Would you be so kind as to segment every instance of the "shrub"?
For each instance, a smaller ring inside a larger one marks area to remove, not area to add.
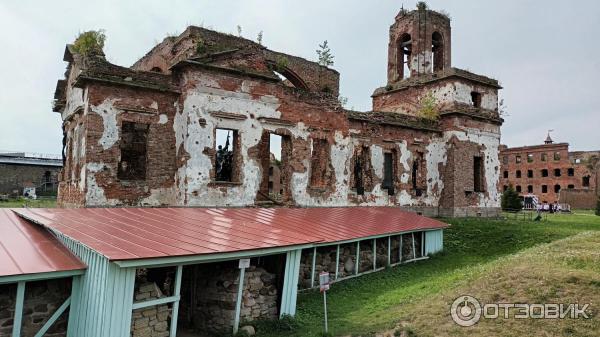
[[[98,54],[103,52],[104,45],[106,38],[103,30],[97,30],[99,31],[90,30],[79,34],[73,44],[74,51],[78,53],[83,55],[94,54]]]
[[[430,120],[437,120],[439,117],[439,112],[437,99],[433,95],[430,91],[426,95],[421,98],[419,102],[418,116]]]
[[[519,194],[513,189],[512,185],[509,185],[506,191],[502,194],[501,203],[501,208],[504,210],[520,210],[522,207],[521,201],[519,197]]]

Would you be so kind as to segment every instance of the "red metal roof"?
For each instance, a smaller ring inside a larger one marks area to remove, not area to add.
[[[123,260],[220,253],[317,243],[332,243],[379,235],[448,227],[445,223],[395,208],[381,207],[344,207],[338,208],[112,208],[62,209],[22,209],[14,210],[25,218],[57,231],[95,250],[112,260]]]
[[[77,270],[85,269],[86,266],[44,228],[24,220],[9,209],[0,209],[0,276],[7,276]]]

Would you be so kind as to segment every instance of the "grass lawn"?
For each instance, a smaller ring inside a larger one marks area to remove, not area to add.
[[[505,220],[471,219],[446,219],[452,226],[446,230],[444,240],[445,250],[428,260],[401,266],[332,285],[328,298],[329,326],[334,335],[369,336],[382,333],[393,336],[396,329],[403,330],[402,336],[584,336],[600,335],[599,317],[584,321],[564,320],[498,320],[481,322],[472,328],[461,328],[453,323],[449,314],[450,305],[458,295],[470,294],[487,302],[551,303],[555,301],[593,302],[591,309],[600,312],[600,219],[591,212],[580,211],[575,214],[548,215],[546,221],[540,222],[510,218]],[[290,331],[268,331],[258,328],[258,336],[320,336],[322,329],[322,295],[315,291],[299,294],[297,318],[298,327]]]
[[[56,199],[44,199],[32,200],[22,198],[18,199],[10,199],[9,201],[5,202],[0,201],[0,208],[19,208],[23,207],[38,208],[52,208],[56,207]]]

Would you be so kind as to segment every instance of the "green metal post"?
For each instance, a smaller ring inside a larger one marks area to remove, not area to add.
[[[245,272],[245,268],[240,268],[240,277],[238,285],[238,290],[235,311],[235,315],[233,329],[233,335],[237,334],[239,327],[241,309],[241,305],[243,292],[244,282]]]
[[[413,259],[416,259],[416,255],[415,244],[414,232],[411,233],[412,237],[412,245],[413,255]]]
[[[404,235],[400,234],[399,239],[400,240],[399,245],[399,263],[402,262],[402,257],[403,241],[403,236]]]
[[[376,268],[376,258],[377,252],[376,247],[376,239],[373,239],[373,248],[372,246],[373,252],[373,270],[377,269]]]
[[[12,336],[15,337],[20,337],[21,331],[24,302],[25,287],[26,283],[25,281],[20,281],[17,286],[17,290],[15,308],[13,323],[13,327]]]
[[[355,273],[357,276],[359,271],[359,267],[360,249],[360,241],[357,241],[356,253],[355,266]]]
[[[391,263],[391,236],[388,236],[388,242],[387,259],[387,265],[389,266]]]
[[[170,332],[170,337],[176,337],[177,330],[178,314],[180,299],[181,295],[180,294],[181,290],[182,270],[183,265],[178,265],[177,267],[175,279],[175,284],[174,295],[178,298],[172,305],[172,312]]]
[[[314,287],[315,277],[316,257],[317,249],[315,246],[313,249],[312,261],[311,276],[311,288],[313,288]]]
[[[335,280],[339,279],[338,278],[339,270],[339,264],[340,250],[340,246],[338,243],[337,247],[336,256],[336,263]]]

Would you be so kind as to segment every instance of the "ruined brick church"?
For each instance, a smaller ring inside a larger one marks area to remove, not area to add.
[[[339,72],[317,63],[270,49],[247,39],[194,26],[188,27],[181,35],[166,38],[129,68],[108,63],[102,53],[81,54],[68,44],[63,58],[68,64],[65,79],[58,80],[53,110],[62,114],[65,164],[59,188],[59,205],[68,207],[123,206],[258,206],[272,204],[286,206],[396,206],[428,215],[458,216],[471,215],[495,215],[499,210],[499,152],[501,119],[498,112],[498,90],[502,88],[496,80],[451,66],[451,35],[450,18],[420,5],[416,10],[399,12],[389,30],[387,82],[372,93],[372,112],[347,111],[339,104]],[[275,200],[269,193],[270,141],[278,136],[281,144],[280,196]],[[219,142],[221,133],[227,139],[224,145]]]

